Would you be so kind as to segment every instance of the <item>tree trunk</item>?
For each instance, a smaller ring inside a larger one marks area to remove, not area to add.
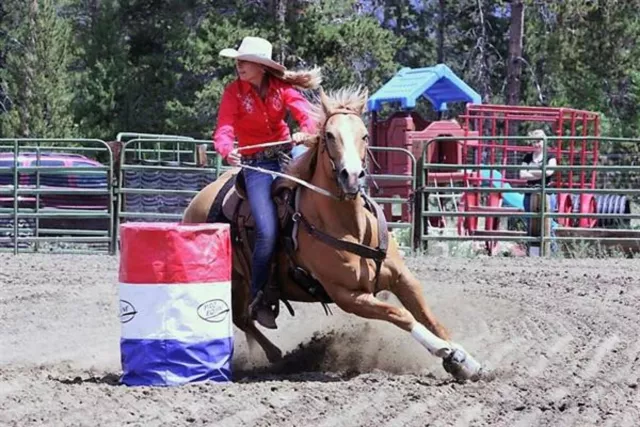
[[[506,105],[518,105],[520,101],[521,81],[522,63],[520,59],[522,55],[523,45],[523,37],[524,5],[522,0],[513,0],[511,3],[511,13],[509,43],[509,57],[507,75],[507,88]]]
[[[279,62],[284,64],[286,56],[285,35],[284,31],[286,27],[287,5],[287,0],[274,0],[274,14],[278,27],[278,40],[279,50],[276,52],[274,52],[275,56],[275,60]]]
[[[445,12],[446,0],[439,0],[439,19],[438,21],[437,60],[438,63],[444,63],[445,61],[444,49],[445,17]]]
[[[28,15],[31,34],[26,45],[27,52],[22,63],[24,67],[22,79],[23,100],[17,105],[20,122],[20,133],[22,137],[31,137],[31,131],[30,127],[31,119],[31,113],[29,110],[33,96],[32,83],[34,80],[34,68],[33,70],[34,61],[37,61],[36,54],[36,44],[38,35],[36,33],[36,24],[39,7],[37,0],[32,0],[29,4]]]

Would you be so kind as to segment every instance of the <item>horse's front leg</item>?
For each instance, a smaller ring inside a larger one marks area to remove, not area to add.
[[[482,366],[458,344],[451,341],[449,333],[435,317],[428,305],[422,291],[420,283],[409,270],[403,265],[394,275],[396,279],[391,283],[390,290],[399,299],[402,304],[417,320],[410,328],[412,336],[432,354],[442,358],[444,369],[458,379],[465,380],[470,379],[475,381],[481,376]]]
[[[456,351],[461,351],[458,356],[467,355],[463,350],[457,350],[452,343],[442,339],[430,332],[422,323],[418,322],[410,311],[403,307],[398,307],[376,299],[372,293],[352,290],[338,285],[326,286],[326,290],[337,305],[344,311],[364,318],[388,321],[408,332],[433,355],[444,359],[444,368],[458,379],[469,379],[475,376],[460,367],[456,366],[452,367],[447,364],[457,361],[453,357]],[[474,360],[469,358],[469,362]]]
[[[395,275],[395,279],[391,282],[389,291],[396,295],[405,308],[407,308],[415,317],[417,321],[425,326],[434,334],[443,340],[450,341],[450,334],[442,324],[438,321],[428,305],[426,299],[423,294],[422,288],[420,283],[406,267],[402,267]]]
[[[425,328],[421,323],[417,321],[412,313],[404,307],[398,307],[376,299],[372,293],[360,291],[356,291],[337,285],[327,287],[327,291],[336,304],[345,312],[369,319],[374,319],[387,321],[410,333],[433,354],[440,357],[444,356],[439,351],[444,348],[448,348],[451,346],[446,341],[438,337]]]

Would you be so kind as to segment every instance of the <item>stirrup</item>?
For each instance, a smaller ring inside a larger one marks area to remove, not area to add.
[[[249,314],[251,319],[257,321],[261,325],[266,328],[271,329],[277,329],[276,318],[275,314],[270,306],[263,301],[264,295],[263,291],[259,291],[254,299],[249,306]]]

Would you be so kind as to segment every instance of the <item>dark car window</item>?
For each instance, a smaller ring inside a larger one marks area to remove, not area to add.
[[[0,171],[0,185],[11,185],[13,181],[13,172],[11,171]],[[12,168],[13,166],[13,161],[12,159],[10,160],[0,160],[0,166],[1,168],[5,168],[7,167]]]
[[[62,174],[59,172],[48,172],[45,170],[40,170],[40,185],[47,186],[69,186],[68,174]],[[65,166],[65,162],[61,160],[40,159],[40,167],[61,167]],[[35,172],[29,172],[30,184],[35,185],[36,183],[36,177]],[[37,164],[37,159],[33,159],[31,166],[35,167]]]

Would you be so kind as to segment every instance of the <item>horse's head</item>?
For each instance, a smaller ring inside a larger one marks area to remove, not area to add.
[[[365,110],[368,94],[367,89],[361,90],[344,89],[329,97],[321,88],[320,93],[320,103],[324,120],[321,120],[319,155],[324,156],[326,161],[320,163],[324,165],[327,176],[333,174],[342,193],[348,198],[354,198],[361,189],[365,175],[365,165],[368,142],[368,130],[361,117]]]

